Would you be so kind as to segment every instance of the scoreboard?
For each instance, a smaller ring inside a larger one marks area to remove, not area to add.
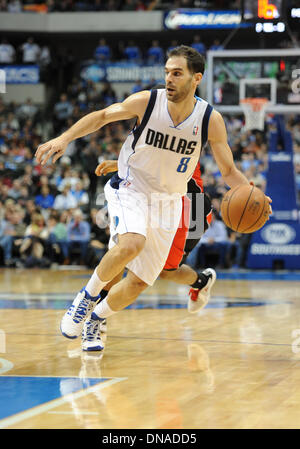
[[[285,8],[283,8],[284,0],[244,0],[242,8],[243,10],[243,20],[255,22],[258,21],[282,20],[285,13]]]
[[[253,24],[257,33],[264,32],[270,33],[275,32],[284,32],[286,29],[286,21],[287,15],[286,4],[286,0],[242,0],[242,21],[244,22]]]

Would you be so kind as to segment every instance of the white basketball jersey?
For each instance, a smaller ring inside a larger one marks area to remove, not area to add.
[[[187,183],[192,176],[200,157],[202,146],[206,143],[208,124],[212,108],[206,101],[197,97],[193,112],[181,123],[175,126],[168,111],[168,103],[165,89],[152,90],[148,105],[140,125],[134,128],[125,141],[120,152],[118,163],[118,174],[111,179],[111,185],[116,188],[121,181],[123,185],[129,185],[136,190],[147,195],[155,192],[170,195],[178,193],[182,196],[186,194],[187,188]]]

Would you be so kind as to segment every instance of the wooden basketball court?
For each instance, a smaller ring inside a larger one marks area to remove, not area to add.
[[[188,314],[186,307],[188,287],[160,280],[145,292],[134,305],[109,319],[104,353],[85,353],[80,350],[80,339],[70,341],[61,336],[59,326],[61,317],[79,289],[83,286],[90,275],[90,271],[15,270],[1,269],[0,274],[1,291],[0,296],[0,429],[175,429],[300,428],[300,273],[219,273],[209,305],[197,315]]]

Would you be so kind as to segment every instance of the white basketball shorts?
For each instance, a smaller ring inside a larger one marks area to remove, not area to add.
[[[181,195],[168,196],[155,193],[147,196],[134,190],[133,185],[127,186],[125,182],[121,182],[118,189],[113,188],[108,180],[104,189],[110,220],[110,236],[109,249],[118,243],[118,236],[127,233],[135,233],[140,234],[146,237],[145,246],[138,256],[128,263],[126,267],[142,280],[149,285],[153,285],[163,268],[171,247],[176,232],[180,222],[182,203]]]

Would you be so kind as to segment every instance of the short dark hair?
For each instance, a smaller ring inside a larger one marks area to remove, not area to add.
[[[204,74],[205,68],[205,60],[204,58],[198,51],[191,47],[185,45],[181,45],[174,48],[167,53],[167,58],[169,58],[175,56],[181,56],[185,57],[189,71],[194,74],[195,73],[200,73]]]

